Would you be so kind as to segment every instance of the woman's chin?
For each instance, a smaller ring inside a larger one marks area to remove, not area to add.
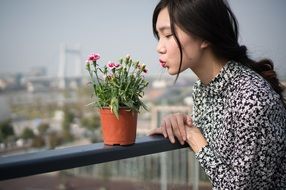
[[[177,75],[178,74],[178,70],[173,70],[168,68],[167,70],[170,76],[171,75],[174,76],[172,75]],[[182,72],[182,71],[181,70],[181,72]]]
[[[167,70],[170,76],[171,75],[177,75],[178,72],[177,71],[173,71],[169,69],[167,69]]]

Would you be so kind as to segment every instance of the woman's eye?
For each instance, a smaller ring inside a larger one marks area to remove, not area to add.
[[[170,34],[165,36],[167,38],[169,38],[173,36],[173,34]]]

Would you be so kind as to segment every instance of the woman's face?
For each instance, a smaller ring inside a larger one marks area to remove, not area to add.
[[[158,33],[159,39],[158,44],[156,49],[159,54],[160,62],[162,67],[167,68],[170,75],[174,75],[178,74],[178,71],[180,63],[180,53],[179,48],[173,35],[171,31],[169,13],[167,7],[161,10],[158,16],[156,25],[156,29]],[[179,27],[175,26],[177,36],[182,46],[182,50],[183,56],[182,64],[180,72],[181,72],[189,68],[193,69],[198,66],[203,53],[203,50],[206,44],[201,40],[190,35],[181,30]]]

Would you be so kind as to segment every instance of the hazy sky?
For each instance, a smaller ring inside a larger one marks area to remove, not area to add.
[[[53,0],[46,1],[42,0],[0,0],[0,73],[28,72],[33,67],[40,66],[44,66],[48,69],[48,74],[54,76],[57,72],[59,61],[59,46],[61,42],[71,46],[77,44],[81,45],[82,53],[83,71],[85,74],[84,65],[84,60],[90,52],[99,52],[102,56],[102,64],[110,60],[116,60],[129,52],[135,59],[139,59],[147,65],[151,73],[160,73],[161,69],[158,62],[158,58],[155,51],[156,43],[152,33],[151,22],[153,9],[158,1],[154,0]],[[271,57],[275,63],[279,73],[286,72],[286,39],[284,35],[286,34],[286,0],[231,0],[230,4],[240,23],[241,35],[241,42],[249,47],[250,53],[254,58],[265,57]],[[70,63],[68,72],[73,72],[74,64]],[[70,61],[73,56],[69,56]]]

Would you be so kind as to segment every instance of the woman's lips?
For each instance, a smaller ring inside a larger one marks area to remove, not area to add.
[[[166,62],[165,62],[160,59],[160,61],[159,59],[161,67],[166,68]]]

